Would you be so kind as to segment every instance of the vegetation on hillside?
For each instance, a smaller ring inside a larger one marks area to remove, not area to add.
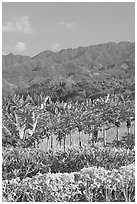
[[[2,183],[2,191],[3,201],[10,202],[135,202],[135,78],[134,43],[122,42],[120,43],[107,43],[85,48],[62,50],[56,53],[49,51],[43,52],[32,58],[27,56],[23,56],[10,54],[3,57],[3,83],[2,106]],[[115,137],[113,141],[108,142],[107,138],[112,136],[107,131],[113,127]],[[78,136],[78,146],[73,146],[73,138],[77,130]],[[122,138],[119,134],[119,128],[126,124],[126,133],[122,132]],[[45,150],[40,149],[40,145],[45,139],[47,142]],[[86,142],[81,138],[87,136]],[[56,147],[52,144],[56,139]],[[101,138],[97,137],[100,130]]]

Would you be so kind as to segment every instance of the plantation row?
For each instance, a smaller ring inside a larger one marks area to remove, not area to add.
[[[3,201],[16,202],[135,202],[135,166],[136,165],[132,164],[118,169],[113,169],[112,171],[99,167],[100,168],[95,167],[85,168],[78,172],[69,173],[45,174],[43,175],[39,174],[32,178],[26,178],[22,180],[18,178],[10,180],[5,180],[3,183]]]
[[[135,148],[135,133],[130,131],[131,126],[134,121],[135,102],[130,97],[125,99],[122,95],[112,95],[92,101],[88,99],[81,103],[67,102],[57,102],[53,103],[49,97],[45,97],[41,98],[41,103],[36,107],[31,98],[25,100],[16,95],[11,98],[3,98],[2,132],[3,156],[2,167],[3,189],[3,201],[16,202],[88,202],[104,202],[108,201],[115,202],[125,202],[123,201],[135,202]],[[107,145],[107,136],[111,136],[106,133],[111,127],[115,127],[116,131],[116,137],[113,143]],[[121,141],[119,137],[119,128],[123,122],[126,122],[127,130],[127,134],[123,136]],[[46,138],[50,150],[44,151],[40,149],[40,144]],[[79,145],[74,147],[72,142],[76,129],[79,134],[78,140]],[[88,145],[82,144],[82,132],[88,134]],[[64,150],[57,150],[52,146],[55,139],[61,147],[63,143]],[[102,129],[102,138],[98,140],[98,132]],[[68,143],[66,149],[66,140]]]
[[[40,106],[34,106],[32,100],[25,101],[16,96],[9,100],[7,99],[3,99],[3,145],[5,146],[9,145],[26,147],[33,146],[37,146],[45,138],[50,139],[51,149],[53,148],[53,135],[61,145],[63,141],[64,151],[66,147],[66,137],[69,137],[70,145],[71,147],[72,143],[72,135],[73,131],[78,130],[79,134],[79,145],[81,148],[81,132],[83,131],[89,135],[88,143],[93,144],[97,142],[98,132],[100,130],[102,130],[102,136],[105,147],[106,145],[106,131],[110,128],[115,126],[117,130],[116,139],[117,143],[119,140],[119,128],[122,122],[127,122],[127,130],[128,136],[130,133],[131,122],[134,121],[134,101],[129,100],[117,95],[109,95],[106,97],[97,99],[93,101],[88,99],[81,103],[76,102],[76,103],[71,102],[65,103],[64,102],[60,103],[59,102],[53,103],[49,97],[44,97],[41,101]]]

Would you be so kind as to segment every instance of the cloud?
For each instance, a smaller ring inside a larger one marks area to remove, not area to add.
[[[64,27],[67,29],[71,29],[76,23],[77,22],[68,22],[68,23],[64,21],[59,21],[58,23],[57,21],[57,25]]]
[[[5,32],[14,32],[14,30],[15,30],[13,25],[12,22],[7,22],[6,24],[2,26],[2,31]]]
[[[27,44],[23,42],[19,42],[15,45],[14,49],[15,51],[19,51],[23,52],[27,49],[26,45]]]
[[[7,55],[8,53],[4,50],[2,50],[2,55]]]
[[[52,44],[51,47],[53,51],[59,51],[61,49],[61,45],[60,44],[56,42],[57,43]]]
[[[2,54],[4,55],[8,55],[6,54],[10,53],[13,48],[12,46],[8,44],[9,45],[3,45],[2,48]]]
[[[20,18],[16,18],[16,17],[11,21],[6,22],[3,26],[2,24],[2,31],[5,32],[22,32],[28,34],[34,33],[33,32],[31,25],[29,21],[29,16],[21,16]]]

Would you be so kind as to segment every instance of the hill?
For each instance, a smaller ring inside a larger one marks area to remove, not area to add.
[[[135,43],[128,42],[124,42],[116,43],[111,42],[102,44],[86,47],[81,47],[74,49],[64,49],[59,52],[53,52],[48,50],[40,53],[33,57],[26,56],[16,55],[11,54],[2,56],[2,73],[3,79],[7,81],[7,82],[16,86],[21,90],[34,90],[34,86],[40,89],[39,91],[43,90],[43,86],[53,87],[53,86],[57,88],[61,83],[65,83],[65,88],[69,89],[69,92],[72,88],[75,89],[77,85],[81,90],[81,91],[85,90],[84,86],[88,84],[88,88],[90,87],[94,88],[100,86],[101,82],[105,81],[106,82],[112,80],[122,80],[134,78],[135,58]],[[5,83],[2,85],[5,86]],[[87,86],[86,91],[87,93]]]

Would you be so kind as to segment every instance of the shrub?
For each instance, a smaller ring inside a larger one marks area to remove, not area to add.
[[[122,145],[126,148],[133,149],[135,146],[135,134],[130,133],[128,136],[127,132],[122,138],[121,143],[122,141]]]
[[[67,173],[61,174],[63,173],[38,175],[32,178],[26,178],[22,180],[18,178],[7,181],[7,180],[3,181],[3,194],[4,200],[16,202],[75,202],[73,201],[82,202],[105,202],[109,201],[114,202],[119,201],[126,201],[130,202],[135,201],[135,166],[134,164],[119,168],[118,171],[116,168],[111,171],[100,167],[99,168],[95,167],[85,168],[78,172],[74,172],[69,174]]]
[[[7,149],[3,150],[3,161],[2,165],[3,171],[3,179],[9,179],[18,177],[22,179],[28,177],[33,177],[39,172],[43,174],[49,172],[54,173],[77,172],[83,169],[81,168],[94,166],[99,167],[103,167],[107,170],[110,170],[114,168],[118,168],[132,163],[135,161],[135,154],[134,150],[131,150],[122,148],[118,148],[106,147],[107,148],[99,147],[94,147],[86,146],[81,148],[75,147],[71,147],[65,152],[60,150],[55,152],[51,151],[46,152],[39,149],[31,149],[17,148]]]

